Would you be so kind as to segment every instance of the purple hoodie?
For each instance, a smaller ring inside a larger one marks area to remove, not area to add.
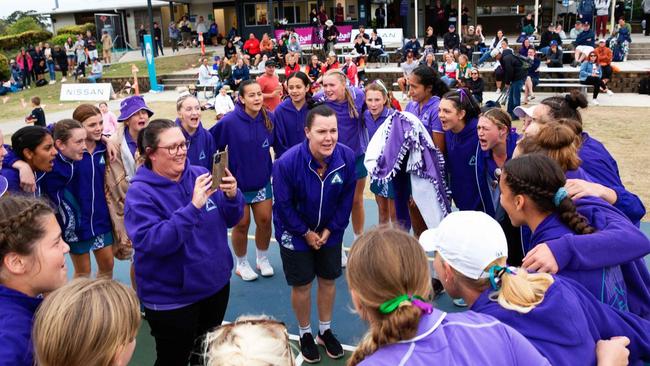
[[[142,302],[151,305],[191,304],[213,295],[229,282],[233,265],[232,257],[228,244],[227,229],[234,226],[243,215],[244,195],[239,191],[234,199],[228,199],[221,190],[216,191],[200,210],[191,203],[195,182],[198,176],[207,172],[205,168],[190,165],[188,160],[180,180],[176,182],[155,173],[145,165],[138,169],[127,192],[124,213],[126,229],[135,250],[134,260],[138,296]]]
[[[270,153],[270,148],[274,142],[273,133],[266,128],[261,111],[254,119],[247,114],[241,104],[237,103],[234,110],[226,115],[215,125],[209,131],[213,137],[217,150],[222,151],[228,146],[229,154],[229,169],[237,180],[238,187],[244,192],[258,191],[263,188],[269,183],[272,172],[272,161]],[[272,116],[268,111],[268,115],[272,120]]]
[[[650,240],[619,211],[601,199],[589,197],[575,201],[578,212],[586,218],[590,225],[597,229],[596,233],[585,235],[576,235],[561,219],[557,213],[552,213],[543,220],[533,234],[530,242],[534,246],[541,243],[547,243],[559,266],[559,275],[566,276],[580,283],[599,300],[617,309],[630,311],[646,319],[650,319],[650,295],[647,290],[650,286],[647,268],[642,264],[644,256],[650,253]],[[635,268],[637,275],[633,277],[623,278],[622,269],[625,265]]]
[[[447,174],[449,178],[452,198],[456,206],[461,210],[485,211],[476,181],[476,175],[477,155],[480,151],[477,129],[478,118],[468,121],[463,129],[458,133],[454,133],[450,130],[445,132],[446,154],[445,158],[447,170]]]
[[[323,92],[319,92],[314,98],[316,101],[322,101],[336,113],[338,126],[338,142],[343,144],[352,149],[355,153],[355,158],[364,154],[363,147],[367,145],[364,141],[366,132],[362,130],[361,118],[364,112],[363,108],[365,103],[365,95],[362,90],[352,86],[347,86],[348,90],[352,97],[359,117],[355,118],[351,117],[347,100],[340,102],[333,102],[326,98]]]
[[[629,347],[631,364],[638,363],[640,359],[648,360],[650,356],[650,322],[630,313],[617,310],[600,302],[581,285],[573,280],[559,276],[554,276],[555,281],[545,293],[543,301],[526,314],[504,308],[497,302],[490,299],[491,290],[484,291],[471,307],[472,311],[490,315],[518,331],[532,343],[553,366],[570,365],[596,365],[596,343],[602,339],[608,339],[615,336],[627,336],[631,341]]]
[[[43,299],[28,296],[20,292],[4,286],[0,285],[0,365],[23,366],[30,366],[34,365],[33,357],[32,332],[33,318],[37,308]]]
[[[445,313],[435,308],[432,314],[422,316],[419,322],[417,336],[411,339],[384,346],[363,360],[359,365],[366,366],[391,366],[400,365],[417,366],[444,365],[496,365],[500,366],[519,365],[550,365],[548,361],[518,332],[490,316],[469,311],[460,313]]]
[[[441,99],[437,96],[432,96],[422,108],[420,109],[419,103],[414,101],[408,103],[404,111],[412,113],[419,118],[430,133],[444,133],[441,122],[438,115],[439,113],[439,106]]]
[[[210,171],[212,171],[213,156],[216,151],[214,140],[211,134],[203,127],[200,121],[196,131],[191,135],[183,128],[180,119],[177,118],[175,122],[181,129],[186,140],[190,142],[187,153],[187,157],[192,165],[196,165],[204,167]]]
[[[301,109],[298,111],[289,97],[278,105],[273,114],[274,134],[274,148],[275,158],[277,159],[291,147],[304,141],[306,138],[304,129],[307,115],[309,111],[308,105],[306,102]]]

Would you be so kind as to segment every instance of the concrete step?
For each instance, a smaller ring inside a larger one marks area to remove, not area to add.
[[[178,79],[197,78],[197,73],[191,73],[187,72],[189,73],[168,74],[163,76],[164,79]]]
[[[628,60],[650,60],[650,53],[638,54],[634,54],[630,53],[629,55],[628,53]]]

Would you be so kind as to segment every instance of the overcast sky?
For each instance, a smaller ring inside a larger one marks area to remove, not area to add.
[[[14,0],[0,0],[0,17],[5,17],[17,10],[26,11],[31,10],[35,10],[39,12],[50,10],[55,7],[55,0],[22,0],[18,1]],[[86,2],[92,2],[95,0],[83,0]],[[60,2],[66,0],[59,0]]]

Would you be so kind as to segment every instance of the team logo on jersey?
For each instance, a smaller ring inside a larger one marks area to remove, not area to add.
[[[343,182],[343,180],[339,173],[335,173],[331,181],[331,184],[342,184]]]
[[[268,138],[266,139],[265,140],[262,145],[263,148],[265,148],[269,147],[269,143]]]
[[[204,160],[206,157],[206,155],[204,151],[201,151],[199,158],[199,160]]]
[[[471,166],[475,166],[476,164],[476,156],[474,156],[476,155],[472,156],[469,162],[470,167]]]
[[[99,164],[101,165],[105,165],[105,160],[104,156],[101,156],[100,159]]]
[[[206,211],[209,212],[216,208],[217,207],[215,203],[211,200],[213,199],[208,198],[206,202]]]

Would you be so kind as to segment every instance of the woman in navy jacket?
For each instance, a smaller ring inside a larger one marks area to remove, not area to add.
[[[334,110],[322,105],[311,110],[307,117],[305,132],[308,140],[288,150],[275,164],[273,170],[274,194],[274,222],[276,239],[281,245],[280,250],[287,282],[292,288],[292,304],[299,322],[301,339],[301,352],[306,361],[312,363],[321,359],[311,334],[310,321],[311,285],[314,277],[318,277],[318,291],[319,327],[318,342],[325,345],[328,355],[333,358],[343,357],[342,348],[329,329],[336,288],[334,280],[342,274],[341,253],[343,235],[349,221],[356,184],[354,152],[346,146],[338,143],[337,119]]]
[[[307,114],[309,111],[309,106],[311,83],[309,77],[304,73],[299,71],[288,75],[286,83],[289,97],[279,104],[273,114],[274,134],[274,144],[273,146],[276,159],[279,159],[281,155],[293,146],[302,142],[305,140],[304,125]]]

